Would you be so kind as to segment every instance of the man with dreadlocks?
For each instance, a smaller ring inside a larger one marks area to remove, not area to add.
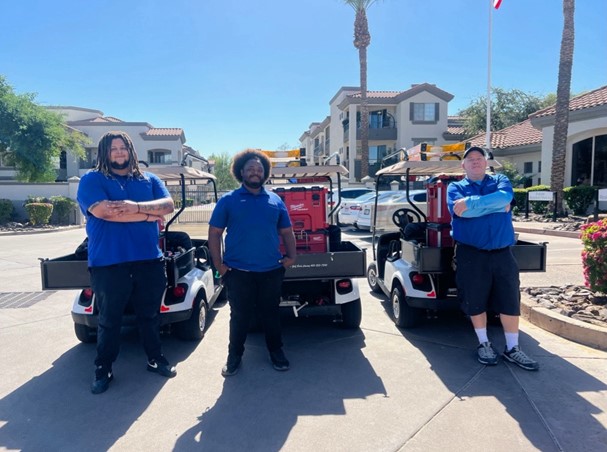
[[[169,378],[176,376],[175,367],[170,365],[161,351],[159,308],[166,285],[166,274],[161,251],[158,246],[159,234],[158,220],[174,210],[173,200],[161,180],[153,174],[141,171],[132,141],[126,133],[118,131],[105,133],[99,143],[96,167],[84,175],[80,182],[77,197],[81,209],[86,218],[86,228],[88,240],[88,264],[99,313],[95,377],[90,390],[95,394],[105,392],[113,378],[112,365],[118,355],[120,343],[120,332],[123,312],[129,301],[133,304],[144,348],[148,358],[147,370]]]
[[[231,169],[233,177],[243,185],[239,188],[225,195],[219,200],[209,221],[208,244],[213,263],[227,285],[230,308],[230,328],[227,364],[222,368],[222,375],[226,377],[236,374],[240,366],[248,331],[257,310],[260,314],[265,333],[265,339],[271,363],[277,371],[289,370],[289,362],[283,353],[279,308],[282,283],[286,268],[296,261],[296,244],[287,209],[280,196],[262,187],[269,177],[271,165],[269,158],[258,150],[248,149],[241,152],[234,157]],[[221,240],[224,229],[227,229],[223,259],[221,253]],[[279,235],[285,245],[286,255],[282,255],[279,248]]]

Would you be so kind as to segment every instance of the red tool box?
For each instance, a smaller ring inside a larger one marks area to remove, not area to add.
[[[427,219],[428,223],[441,223],[446,224],[451,222],[451,216],[447,207],[447,187],[450,182],[455,180],[459,180],[460,178],[455,178],[452,176],[438,176],[435,180],[427,184]]]
[[[451,225],[443,223],[427,223],[426,225],[427,245],[431,247],[452,247],[454,244],[453,239],[451,235]]]
[[[274,189],[274,192],[280,196],[287,207],[294,231],[300,231],[302,230],[312,232],[328,228],[327,215],[327,189],[324,187],[315,186],[313,187],[299,187],[285,188],[279,187]]]
[[[298,254],[326,253],[328,250],[328,232],[325,230],[311,232],[300,230],[302,231],[294,231],[296,243],[296,250]],[[283,255],[287,253],[281,237],[280,238],[280,250]]]

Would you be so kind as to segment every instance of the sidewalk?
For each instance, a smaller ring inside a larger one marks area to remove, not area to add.
[[[545,330],[578,343],[602,350],[607,350],[607,329],[599,326],[584,322],[556,313],[549,309],[537,305],[526,293],[522,293],[521,304],[521,314],[527,321]],[[515,231],[519,233],[530,233],[579,239],[581,231],[565,231],[552,229],[552,223],[532,222],[514,222]],[[562,285],[561,281],[548,282],[552,285]]]

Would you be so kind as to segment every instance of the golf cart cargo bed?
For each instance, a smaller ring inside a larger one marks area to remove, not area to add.
[[[70,254],[64,256],[52,259],[41,260],[42,290],[76,289],[90,288],[90,275],[88,269],[88,261],[77,258],[75,254]],[[175,286],[176,281],[194,268],[194,253],[195,249],[192,247],[189,251],[182,253],[176,253],[169,257],[165,257],[168,283],[169,287]]]
[[[300,279],[334,278],[345,277],[360,277],[365,276],[366,268],[366,252],[351,242],[346,241],[342,241],[337,250],[333,252],[309,254],[299,254],[295,264],[286,270],[285,280]]]
[[[52,259],[41,260],[40,264],[41,268],[42,284],[42,290],[48,290],[71,289],[82,289],[90,287],[90,277],[87,260],[78,259],[74,254],[67,255]]]
[[[416,242],[401,240],[402,258],[418,268],[421,273],[440,273],[450,271],[454,249],[450,247],[446,248],[428,247]],[[518,263],[520,272],[544,272],[546,269],[546,243],[535,243],[518,240],[516,244],[512,247],[513,254]]]

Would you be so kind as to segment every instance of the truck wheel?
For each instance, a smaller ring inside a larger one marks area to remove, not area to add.
[[[382,291],[378,283],[378,275],[377,266],[374,262],[369,265],[367,272],[367,280],[372,292],[381,293]]]
[[[97,336],[97,330],[86,325],[80,324],[75,323],[74,326],[75,334],[78,340],[84,343],[92,343],[96,342]]]
[[[360,327],[361,320],[362,316],[362,309],[361,302],[360,298],[341,305],[342,322],[341,324],[342,328],[351,329],[356,329]]]
[[[417,308],[412,308],[407,304],[405,295],[401,286],[397,284],[393,289],[391,295],[391,301],[394,321],[397,326],[403,328],[412,328],[419,325],[422,319],[422,310]]]
[[[191,317],[187,320],[175,324],[175,327],[177,335],[180,339],[190,341],[198,341],[202,339],[204,335],[207,323],[207,317],[208,311],[206,302],[202,293],[199,293],[196,298],[194,304]]]

